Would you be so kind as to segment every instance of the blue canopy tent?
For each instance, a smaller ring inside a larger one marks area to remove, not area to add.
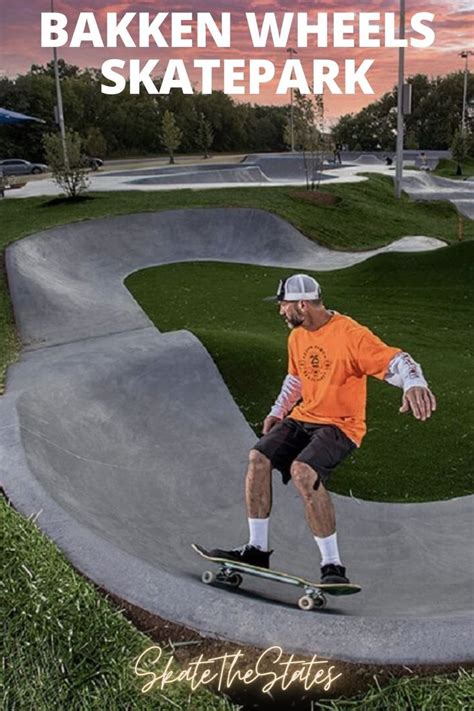
[[[0,107],[0,125],[6,125],[21,124],[32,121],[44,124],[46,123],[44,120],[26,115],[6,109]],[[0,186],[0,198],[4,198],[5,194],[5,186],[2,181],[2,183]],[[4,170],[0,169],[0,177],[4,178],[3,177],[3,171]]]
[[[42,123],[46,123],[44,120],[26,115],[12,111],[8,110],[9,109],[0,108],[0,124],[17,124],[26,122],[31,121]]]

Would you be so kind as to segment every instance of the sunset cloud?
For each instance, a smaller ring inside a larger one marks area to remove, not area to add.
[[[290,4],[285,0],[213,0],[212,4],[202,0],[194,0],[171,2],[164,0],[159,5],[153,0],[137,2],[90,0],[86,7],[82,3],[71,0],[55,0],[55,11],[65,13],[72,28],[79,13],[85,11],[94,12],[101,29],[105,26],[106,13],[149,12],[152,16],[159,12],[212,12],[217,21],[220,12],[230,12],[232,16],[232,48],[220,49],[211,44],[206,48],[167,49],[147,48],[95,48],[87,45],[76,49],[66,47],[58,49],[58,54],[68,62],[83,67],[100,67],[105,60],[115,58],[127,60],[137,58],[144,62],[148,59],[159,59],[161,67],[171,58],[181,58],[191,65],[193,59],[265,58],[271,60],[279,72],[288,57],[286,50],[273,48],[257,49],[252,46],[245,16],[245,12],[256,12],[259,18],[266,12],[276,12],[281,19],[284,12],[307,12],[311,22],[315,21],[318,12],[398,12],[399,0],[366,0],[358,5],[348,0],[324,0],[316,5],[313,1],[300,1]],[[434,29],[437,37],[433,46],[425,49],[408,48],[406,52],[406,76],[423,73],[433,76],[463,69],[463,62],[459,55],[460,50],[472,47],[472,29],[474,25],[474,12],[471,0],[408,0],[407,5],[407,28],[412,13],[425,11],[435,13]],[[52,50],[40,47],[40,13],[50,9],[49,0],[26,0],[26,3],[5,3],[2,12],[0,75],[13,77],[28,70],[32,63],[44,64],[51,60]],[[376,96],[360,94],[353,96],[325,96],[326,113],[329,121],[346,112],[358,110],[391,89],[397,81],[398,51],[392,48],[318,48],[314,43],[311,47],[298,49],[298,56],[309,73],[312,59],[333,59],[343,66],[345,58],[359,61],[367,57],[375,60],[368,76]],[[265,103],[286,103],[289,97],[275,96],[276,80],[263,88],[260,96],[237,96],[235,100]],[[296,45],[296,36],[293,32],[290,38],[291,46]],[[191,79],[196,82],[197,78],[190,68]],[[163,32],[169,39],[169,31]],[[220,80],[221,74],[215,76]]]

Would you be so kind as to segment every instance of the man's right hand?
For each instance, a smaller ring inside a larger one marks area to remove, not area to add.
[[[263,435],[267,434],[276,424],[282,421],[281,418],[273,416],[267,416],[264,421],[263,424]]]

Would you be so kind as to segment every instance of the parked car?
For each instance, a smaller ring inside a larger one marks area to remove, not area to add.
[[[47,172],[49,169],[46,164],[34,163],[25,160],[17,159],[6,159],[0,161],[0,166],[5,176],[10,175],[14,175],[37,174]]]

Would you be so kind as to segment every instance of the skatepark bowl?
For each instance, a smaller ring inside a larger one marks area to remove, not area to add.
[[[128,274],[147,266],[185,261],[208,260],[320,270],[348,267],[377,253],[336,253],[312,243],[282,219],[258,209],[199,209],[128,215],[65,225],[23,239],[8,247],[6,261],[15,315],[24,348],[19,361],[8,369],[6,394],[0,400],[0,466],[4,488],[15,507],[25,515],[38,514],[37,524],[59,546],[74,566],[107,590],[137,606],[206,635],[263,648],[279,643],[288,652],[359,662],[387,664],[436,664],[466,661],[472,629],[472,497],[422,504],[392,504],[368,502],[335,495],[339,535],[363,592],[348,598],[331,598],[325,612],[301,612],[295,604],[298,590],[248,578],[239,591],[229,592],[201,584],[202,561],[192,552],[191,543],[234,545],[248,540],[242,493],[248,451],[256,440],[205,348],[187,331],[160,334],[122,284]],[[315,548],[306,528],[299,498],[291,487],[275,487],[273,538],[274,567],[311,578],[315,577]],[[443,247],[438,240],[405,238],[385,249],[425,250]]]

